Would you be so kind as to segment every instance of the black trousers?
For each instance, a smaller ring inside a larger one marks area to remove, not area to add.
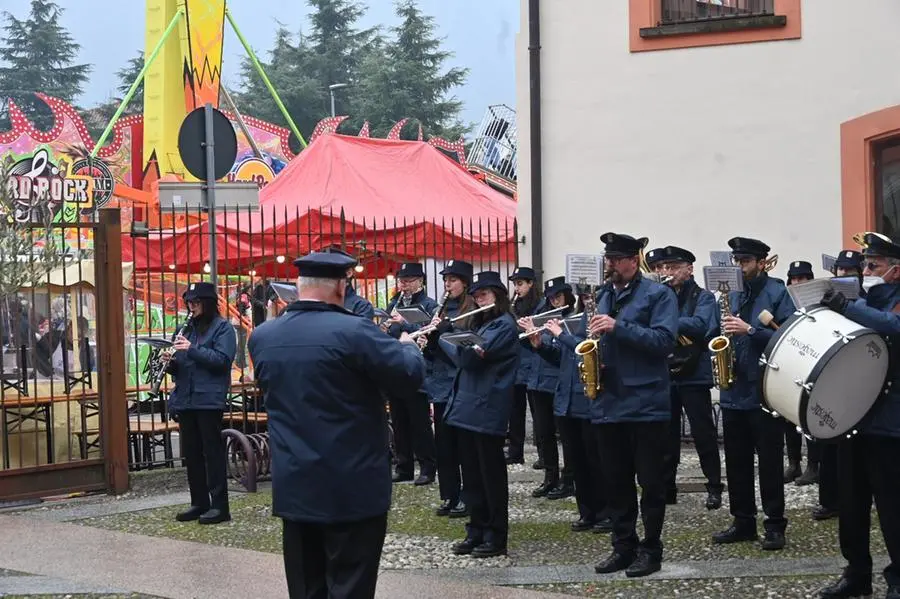
[[[668,438],[668,421],[656,422],[631,422],[596,425],[599,452],[608,501],[608,512],[613,521],[612,545],[615,552],[630,553],[639,550],[658,560],[662,559],[663,548],[661,538],[665,514],[664,456]],[[636,531],[638,505],[635,476],[641,488],[640,509],[646,538],[639,542]]]
[[[516,384],[513,388],[513,400],[508,427],[508,432],[507,436],[509,443],[508,456],[513,459],[522,459],[524,456],[524,446],[526,435],[526,406],[531,409],[533,421],[535,417],[531,394],[528,391],[526,385],[522,384]],[[536,431],[534,437],[535,445],[538,445]]]
[[[553,411],[553,394],[539,391],[531,391],[530,396],[532,401],[535,443],[542,448],[542,456],[545,473],[544,482],[558,483],[560,471],[556,421]]]
[[[838,477],[843,483],[840,488],[840,499],[839,536],[841,551],[848,564],[848,575],[859,578],[871,578],[872,566],[870,543],[871,507],[874,500],[890,562],[884,571],[884,577],[889,586],[900,585],[900,438],[862,435],[858,435],[841,443],[838,448]]]
[[[378,571],[387,525],[387,513],[376,517],[356,522],[328,524],[316,524],[283,520],[283,557],[290,599],[371,599],[375,597]]]
[[[840,444],[830,443],[816,443],[817,446],[821,448],[821,454],[819,468],[819,483],[818,490],[819,504],[823,507],[835,510],[839,510],[838,448]]]
[[[433,403],[434,415],[434,434],[437,451],[437,467],[440,497],[443,500],[449,500],[454,505],[459,501],[461,493],[461,478],[458,439],[458,430],[444,423],[444,413],[447,403]]]
[[[227,460],[224,441],[221,437],[223,410],[186,410],[178,413],[179,430],[182,451],[186,466],[192,506],[218,509],[228,513],[229,509],[227,486]]]
[[[784,445],[789,463],[800,463],[802,460],[802,438],[801,434],[797,432],[795,425],[789,421],[785,420],[781,422],[784,429]]]
[[[470,520],[466,527],[467,538],[483,542],[492,542],[504,549],[507,545],[509,523],[508,518],[508,505],[509,501],[507,468],[503,449],[504,437],[474,432],[465,429],[457,428],[464,486],[462,496],[470,511]]]
[[[421,392],[407,397],[393,397],[389,399],[394,436],[394,440],[397,462],[397,472],[406,475],[414,475],[414,457],[419,462],[420,474],[433,476],[436,470],[435,443],[429,410],[430,405],[428,397]]]
[[[683,410],[687,416],[703,474],[707,480],[707,489],[721,491],[723,487],[721,480],[721,462],[718,445],[718,436],[712,410],[711,393],[709,388],[694,386],[679,387],[672,384],[671,391],[671,419],[669,429],[669,450],[666,455],[665,477],[667,490],[676,491],[676,477],[681,451],[681,416]]]
[[[726,470],[731,513],[738,527],[756,528],[757,506],[755,496],[754,473],[754,453],[757,457],[759,465],[759,480],[763,510],[766,516],[764,526],[766,531],[784,532],[788,523],[784,516],[785,504],[783,476],[783,422],[767,414],[760,409],[750,410],[735,410],[722,408]]]
[[[605,517],[607,503],[602,476],[598,442],[595,427],[589,420],[562,416],[557,420],[562,438],[564,461],[572,470],[576,501],[580,517],[586,521],[597,522]]]

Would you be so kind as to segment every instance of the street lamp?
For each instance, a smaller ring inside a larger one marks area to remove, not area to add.
[[[335,111],[335,100],[334,91],[338,89],[342,89],[348,87],[349,84],[345,83],[338,83],[329,85],[330,96],[331,106],[331,115],[332,117],[336,116]]]

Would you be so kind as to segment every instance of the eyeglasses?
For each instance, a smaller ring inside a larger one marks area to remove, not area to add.
[[[881,267],[881,265],[877,263],[873,262],[867,262],[863,264],[863,268],[870,270],[874,270]]]

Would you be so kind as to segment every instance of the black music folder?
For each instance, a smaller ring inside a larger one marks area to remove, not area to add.
[[[441,335],[440,339],[458,347],[471,347],[477,345],[483,347],[485,343],[484,338],[472,332],[457,332],[455,333],[446,333]]]
[[[415,306],[403,307],[397,307],[396,310],[408,323],[414,325],[430,323],[433,317],[419,305],[413,305]]]

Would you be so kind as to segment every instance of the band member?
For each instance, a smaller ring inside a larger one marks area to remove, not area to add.
[[[651,250],[645,254],[645,260],[648,268],[654,273],[662,274],[664,270],[664,264],[662,259],[664,255],[664,248],[656,248]]]
[[[802,448],[802,436],[797,430],[797,426],[785,419],[784,423],[784,431],[785,445],[788,458],[788,466],[784,472],[784,482],[788,483],[794,481],[796,485],[801,486],[817,483],[819,477],[820,445],[812,441],[807,440],[807,470],[801,474]],[[796,261],[791,263],[787,275],[787,286],[814,280],[814,275],[811,263],[804,261]]]
[[[458,555],[471,555],[475,557],[491,557],[506,554],[508,537],[508,478],[503,448],[512,402],[512,392],[519,360],[518,333],[514,319],[510,313],[507,289],[497,272],[486,271],[475,274],[469,291],[480,308],[494,304],[492,309],[471,316],[471,330],[484,340],[477,345],[465,347],[457,346],[442,338],[439,343],[458,368],[455,382],[445,413],[446,423],[457,430],[464,485],[463,495],[470,511],[465,540],[454,545],[453,552]]]
[[[822,444],[819,471],[818,504],[812,511],[812,518],[816,520],[827,520],[838,516],[839,512],[838,454],[838,444],[832,443]],[[860,252],[852,250],[842,250],[839,254],[833,267],[833,274],[837,277],[857,277],[861,284],[863,279],[862,268],[863,257]]]
[[[280,318],[263,323],[252,333],[248,344],[258,383],[266,397],[272,458],[274,515],[283,519],[283,554],[290,598],[339,597],[374,597],[391,496],[391,480],[384,405],[379,391],[413,395],[419,390],[424,379],[425,363],[413,340],[404,332],[399,342],[381,331],[371,320],[359,318],[344,309],[347,271],[356,261],[340,254],[316,252],[294,261],[298,269],[298,301],[288,305]]]
[[[606,281],[595,298],[596,314],[587,322],[589,335],[600,340],[604,365],[603,390],[591,405],[592,421],[597,427],[599,453],[613,526],[611,555],[595,567],[596,573],[607,573],[625,569],[628,577],[644,576],[660,570],[663,553],[661,537],[665,513],[664,459],[667,448],[670,405],[668,358],[675,346],[678,327],[678,301],[670,288],[642,277],[639,268],[641,251],[648,240],[607,232],[600,239],[605,243]],[[639,542],[636,530],[638,510],[635,476],[641,488],[640,506],[645,538]]]
[[[432,364],[432,372],[426,379],[426,389],[431,398],[434,414],[434,433],[437,451],[437,465],[440,496],[442,503],[436,510],[436,515],[459,519],[468,516],[468,509],[461,497],[462,480],[461,476],[458,440],[455,429],[447,425],[444,415],[447,402],[453,389],[457,368],[437,342],[439,333],[450,328],[449,324],[426,337],[424,351],[425,359]],[[473,266],[468,262],[460,260],[450,260],[441,272],[447,299],[431,324],[439,324],[442,320],[457,317],[475,308],[475,303],[468,290],[473,274]]]
[[[412,396],[402,396],[392,392],[388,393],[394,436],[394,441],[397,463],[393,482],[412,481],[414,477],[414,455],[419,464],[420,475],[413,483],[418,486],[434,483],[436,470],[435,443],[431,420],[429,396],[424,388]],[[403,332],[411,333],[421,327],[408,322],[394,309],[417,306],[430,316],[434,314],[438,304],[427,295],[423,287],[425,276],[423,266],[418,262],[402,264],[396,275],[399,291],[388,303],[387,312],[394,315],[385,322],[387,333],[398,340]]]
[[[719,453],[717,429],[713,417],[710,389],[713,383],[708,341],[718,334],[719,322],[715,296],[695,282],[693,272],[694,255],[688,250],[674,246],[667,246],[662,250],[660,259],[664,273],[673,278],[668,282],[677,295],[679,310],[679,342],[670,362],[671,392],[670,449],[668,453],[666,475],[667,503],[673,504],[677,502],[676,471],[680,461],[682,409],[688,419],[703,473],[707,480],[706,509],[720,509],[722,501],[721,462]]]
[[[509,446],[506,460],[508,464],[524,464],[524,453],[526,414],[526,405],[530,408],[535,429],[539,428],[532,395],[528,392],[527,385],[535,356],[525,347],[521,347],[519,368],[516,377],[508,436]],[[514,286],[515,294],[512,304],[512,312],[515,319],[534,314],[540,301],[538,290],[534,287],[536,277],[533,269],[528,267],[517,267],[509,277]],[[536,429],[534,435],[535,445],[539,447],[538,441],[540,436]],[[555,426],[553,432],[555,438]]]
[[[730,291],[728,298],[732,315],[722,317],[721,324],[723,334],[730,335],[734,351],[734,382],[730,389],[719,392],[722,411],[726,472],[730,506],[733,522],[729,528],[713,535],[713,542],[720,544],[758,540],[754,478],[754,452],[758,459],[760,493],[766,518],[764,522],[765,535],[761,547],[766,550],[779,550],[784,547],[786,525],[783,474],[783,424],[760,409],[759,374],[759,358],[774,332],[759,322],[758,316],[764,309],[772,313],[777,323],[782,324],[793,312],[794,308],[783,281],[767,276],[769,247],[760,240],[736,237],[728,241],[734,262],[742,268],[744,289]]]
[[[231,384],[231,369],[236,353],[236,338],[234,328],[219,314],[217,293],[214,285],[206,282],[192,283],[182,296],[192,316],[191,324],[185,332],[175,337],[173,344],[175,352],[169,359],[167,370],[173,377],[175,385],[168,402],[168,411],[178,422],[191,497],[191,508],[176,515],[178,522],[197,520],[202,524],[220,523],[231,520],[227,489],[227,464],[225,446],[221,436],[223,414],[226,408],[226,397]]]
[[[370,302],[357,294],[352,282],[356,273],[355,268],[358,263],[356,259],[349,254],[341,250],[334,248],[328,248],[326,252],[342,255],[354,264],[346,270],[346,287],[344,295],[344,308],[352,313],[370,320],[375,317],[374,308]]]
[[[874,500],[890,562],[883,572],[888,588],[885,599],[900,599],[900,367],[896,355],[892,355],[889,379],[892,387],[869,414],[859,434],[841,443],[838,448],[839,477],[844,483],[840,489],[839,539],[842,553],[848,564],[838,582],[822,591],[821,598],[832,599],[872,594],[872,560],[870,552],[871,505]],[[863,286],[866,292],[866,298],[849,301],[840,293],[826,292],[822,304],[856,322],[881,334],[895,347],[900,343],[900,244],[883,240],[879,235],[865,234],[865,264]]]
[[[584,393],[584,389],[577,366],[575,348],[585,335],[575,336],[564,330],[557,318],[546,324],[547,332],[528,337],[531,346],[536,349],[542,359],[536,367],[546,388],[553,386],[553,410],[558,419],[562,439],[565,464],[572,469],[574,482],[573,488],[579,512],[579,519],[570,526],[574,532],[593,530],[597,532],[612,532],[612,522],[607,513],[607,504],[602,477],[598,443],[591,419],[591,405]],[[558,277],[546,282],[544,294],[553,308],[567,307],[560,317],[570,317],[575,305],[575,299],[570,285],[566,283],[564,277]],[[522,326],[528,330],[533,330],[533,322],[528,318],[522,320]]]

